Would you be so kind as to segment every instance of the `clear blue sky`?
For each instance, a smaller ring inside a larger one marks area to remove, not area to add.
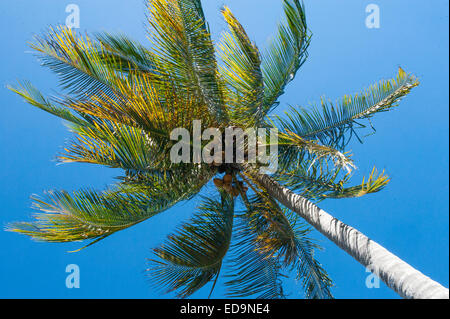
[[[360,170],[358,178],[368,173],[373,165],[386,170],[393,180],[383,192],[365,198],[323,202],[321,206],[341,220],[357,228],[427,275],[449,287],[449,196],[448,163],[449,159],[448,30],[448,1],[388,0],[305,0],[309,25],[314,35],[308,60],[282,99],[283,105],[304,105],[317,100],[323,95],[333,99],[348,93],[354,93],[380,79],[395,75],[398,66],[416,74],[422,83],[408,96],[395,111],[379,115],[374,122],[378,133],[366,139],[363,145],[353,144],[354,157]],[[29,195],[52,189],[75,189],[86,186],[102,188],[112,182],[118,172],[100,167],[73,164],[57,166],[52,160],[70,136],[60,120],[25,103],[5,88],[6,84],[21,79],[29,79],[46,93],[56,89],[56,77],[49,70],[41,68],[25,43],[49,26],[65,22],[65,6],[73,2],[81,8],[81,30],[122,32],[146,44],[143,0],[76,0],[0,1],[0,71],[0,103],[1,107],[0,126],[0,224],[27,219],[31,214]],[[151,290],[144,276],[145,258],[150,257],[150,249],[160,243],[175,226],[189,217],[195,205],[195,201],[181,205],[144,223],[119,233],[79,253],[71,254],[66,252],[81,245],[35,243],[25,236],[0,231],[0,298],[156,298],[161,297]],[[281,14],[281,2],[273,0],[205,0],[203,5],[216,38],[224,26],[218,11],[222,5],[229,5],[261,49],[265,46]],[[368,289],[365,285],[366,273],[364,268],[316,231],[313,236],[322,243],[324,250],[317,255],[335,282],[334,295],[338,298],[398,298],[382,284],[379,289]],[[65,288],[65,266],[76,263],[81,269],[81,289]],[[379,29],[368,29],[365,25],[365,8],[370,3],[378,4],[381,11],[381,25]],[[300,297],[299,288],[289,283],[287,288],[291,298]],[[213,297],[224,296],[219,286]],[[207,289],[193,296],[206,297]]]

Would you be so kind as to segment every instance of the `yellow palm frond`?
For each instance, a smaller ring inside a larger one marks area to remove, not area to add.
[[[219,45],[220,50],[219,54],[224,64],[221,68],[221,74],[227,86],[228,91],[226,95],[226,104],[231,121],[236,124],[243,127],[250,127],[255,125],[261,121],[263,116],[262,110],[262,106],[264,91],[264,86],[262,74],[260,66],[261,62],[259,51],[255,44],[251,42],[243,27],[232,13],[227,6],[221,11],[230,30],[222,35],[222,39]]]

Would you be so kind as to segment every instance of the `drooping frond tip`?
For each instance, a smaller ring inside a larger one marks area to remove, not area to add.
[[[184,298],[189,296],[219,275],[223,260],[230,246],[234,217],[234,201],[232,197],[223,192],[221,201],[204,198],[203,204],[199,207],[200,211],[193,217],[190,222],[180,227],[176,234],[169,236],[165,244],[153,250],[157,258],[149,260],[148,276],[152,283],[167,288],[167,292],[177,291],[179,297]]]
[[[325,198],[340,198],[361,197],[369,194],[378,192],[384,189],[390,181],[390,178],[386,175],[384,170],[379,174],[374,166],[371,173],[367,179],[364,177],[361,184],[359,185],[346,188],[341,188],[322,196]]]

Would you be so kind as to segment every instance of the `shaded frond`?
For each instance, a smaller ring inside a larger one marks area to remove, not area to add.
[[[188,194],[194,195],[198,193],[203,186],[216,174],[216,170],[212,169],[209,165],[187,164],[180,164],[169,167],[162,167],[140,171],[132,169],[126,171],[124,176],[119,178],[122,182],[118,185],[120,192],[135,192],[135,188],[138,192],[142,188],[151,190],[154,195],[160,194],[164,196],[165,192],[172,189],[176,193],[184,196]]]
[[[291,160],[302,159],[306,157],[312,158],[314,164],[314,161],[331,161],[335,167],[344,169],[349,172],[355,167],[353,162],[348,153],[343,153],[332,147],[320,144],[315,141],[305,139],[291,131],[279,132],[278,149],[279,147],[279,161],[284,162]]]
[[[312,230],[306,222],[299,221],[299,216],[285,209],[285,213],[289,218],[290,222],[295,234],[294,240],[297,250],[297,259],[293,266],[296,271],[297,279],[301,281],[304,288],[306,298],[311,299],[334,299],[331,290],[333,284],[332,280],[327,273],[320,262],[314,257],[315,250],[321,249],[309,236]]]
[[[322,199],[325,194],[332,192],[339,192],[343,190],[345,185],[349,180],[352,174],[343,172],[342,169],[329,168],[326,162],[318,161],[313,162],[311,158],[304,157],[303,158],[294,160],[287,165],[283,165],[273,177],[278,182],[300,195],[311,200],[317,200]]]
[[[185,6],[193,11],[197,13],[200,18],[204,23],[206,29],[208,29],[203,9],[201,2],[201,0],[185,0],[184,3]]]
[[[223,259],[229,248],[233,226],[234,210],[234,201],[231,196],[223,193],[221,202],[205,198],[200,208],[200,212],[193,217],[190,222],[179,228],[175,235],[169,236],[165,244],[153,250],[157,258],[150,260],[148,271],[149,278],[158,287],[162,286],[167,288],[167,292],[178,291],[178,297],[184,298],[189,296],[209,282],[218,275],[221,268]]]
[[[320,161],[316,161],[310,157],[305,156],[301,158],[296,158],[289,162],[284,162],[280,163],[280,167],[276,174],[272,176],[276,181],[300,195],[311,200],[322,200],[328,198],[344,198],[359,197],[382,190],[389,183],[389,179],[384,173],[378,174],[375,166],[368,178],[363,178],[362,184],[354,186],[345,187],[350,182],[351,174],[339,168],[330,167],[326,162]]]
[[[281,264],[277,258],[268,253],[258,250],[258,245],[257,236],[251,227],[249,219],[243,214],[236,217],[235,228],[233,236],[233,243],[230,252],[230,256],[227,260],[226,264],[228,269],[226,275],[229,280],[224,284],[227,288],[226,296],[233,298],[239,298],[254,297],[258,299],[281,299],[285,298],[283,291],[281,278],[285,276],[281,272]]]
[[[154,58],[155,58],[150,50],[138,43],[123,35],[115,35],[108,33],[99,33],[95,35],[97,40],[101,46],[100,46],[98,54],[105,59],[101,61],[106,64],[110,61],[118,61],[117,63],[110,65],[113,67],[117,67],[117,71],[122,72],[140,72],[154,74],[156,77],[157,73]]]
[[[321,248],[311,240],[308,236],[311,230],[306,224],[299,221],[295,214],[290,214],[289,210],[284,210],[263,190],[257,188],[252,188],[257,192],[246,201],[247,210],[246,217],[249,222],[250,227],[256,236],[256,251],[268,258],[277,258],[282,264],[284,268],[296,270],[298,279],[302,282],[306,298],[332,298],[330,289],[332,284],[330,279],[320,264],[314,257],[314,250]]]

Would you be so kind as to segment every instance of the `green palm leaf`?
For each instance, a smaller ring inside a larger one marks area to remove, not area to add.
[[[217,120],[226,120],[226,114],[224,110],[221,85],[219,81],[214,49],[210,35],[207,30],[200,1],[194,0],[149,0],[148,5],[148,16],[150,40],[152,41],[152,51],[157,58],[157,70],[162,74],[172,78],[185,90],[192,92],[208,108],[210,115]]]
[[[200,212],[193,217],[190,222],[179,228],[176,234],[169,236],[165,244],[153,250],[157,259],[151,259],[148,270],[151,281],[158,287],[162,286],[167,288],[167,292],[178,291],[178,297],[184,298],[189,296],[209,282],[218,276],[226,253],[229,247],[232,233],[234,214],[234,201],[229,195],[223,194],[221,202],[205,198],[200,208]]]
[[[307,56],[307,51],[310,41],[310,36],[308,33],[306,19],[303,6],[298,0],[283,0],[285,19],[284,23],[280,24],[278,28],[278,34],[269,48],[263,57],[262,70],[264,77],[265,90],[264,93],[264,106],[266,115],[277,103],[278,98],[282,95],[287,84],[293,80],[298,70],[306,60]]]
[[[243,298],[252,296],[258,299],[281,299],[285,298],[282,287],[281,279],[283,276],[281,272],[281,265],[278,259],[270,255],[270,253],[259,251],[257,237],[254,231],[251,227],[248,218],[244,213],[236,217],[237,221],[233,237],[233,243],[230,252],[230,256],[227,260],[227,264],[228,270],[226,276],[230,279],[224,284],[227,288],[227,296],[233,298]]]
[[[341,168],[330,167],[326,161],[316,159],[306,154],[297,158],[289,157],[283,157],[279,163],[279,168],[273,178],[290,189],[306,198],[313,200],[322,200],[328,198],[343,198],[360,197],[364,195],[381,191],[390,181],[384,172],[378,173],[375,167],[367,178],[363,178],[361,184],[356,186],[346,187],[352,175]]]
[[[375,167],[374,167],[370,175],[366,178],[364,177],[360,185],[353,186],[344,188],[337,188],[327,194],[322,195],[323,198],[336,198],[334,199],[342,198],[361,197],[365,195],[378,192],[385,188],[385,187],[390,181],[389,177],[384,174],[384,169],[379,175]]]
[[[309,299],[334,299],[331,290],[333,284],[331,279],[323,267],[314,256],[315,251],[322,248],[308,237],[312,230],[306,223],[300,221],[297,215],[285,209],[285,213],[289,218],[289,222],[294,232],[294,238],[296,258],[292,266],[297,271],[297,279],[301,281],[305,291],[305,297]]]
[[[343,153],[332,147],[320,144],[315,141],[308,140],[291,131],[280,131],[278,135],[278,149],[279,153],[278,160],[283,163],[287,163],[290,161],[295,161],[300,159],[309,158],[313,160],[313,162],[318,161],[322,162],[324,161],[331,162],[338,168],[342,168],[349,172],[355,167],[348,153]]]
[[[26,102],[60,118],[75,124],[83,126],[89,126],[89,122],[88,122],[81,117],[74,114],[71,110],[67,109],[55,102],[46,97],[36,88],[30,83],[26,81],[21,82],[16,86],[7,86],[10,90],[24,98]]]
[[[291,214],[289,211],[281,209],[277,202],[270,198],[264,191],[254,187],[255,195],[246,200],[247,211],[246,216],[248,220],[250,228],[256,237],[256,246],[255,250],[266,258],[275,258],[281,263],[283,267],[289,270],[295,269],[298,279],[302,282],[306,298],[316,298],[321,299],[328,298],[332,298],[331,291],[332,282],[325,271],[320,264],[314,257],[314,250],[321,248],[311,240],[308,236],[311,231],[305,224],[299,221],[295,214]]]
[[[103,121],[93,122],[90,126],[80,126],[72,125],[71,127],[76,136],[75,140],[66,147],[64,152],[57,157],[62,163],[77,162],[105,165],[114,168],[119,168],[130,171],[143,172],[152,170],[168,168],[171,164],[169,160],[169,155],[171,143],[169,139],[155,139],[141,129],[120,124],[110,123]]]
[[[107,54],[107,50],[96,42],[87,36],[84,38],[78,37],[74,31],[66,27],[59,27],[55,29],[51,28],[44,36],[35,36],[35,42],[31,44],[31,48],[37,51],[40,55],[42,65],[48,67],[58,75],[59,75],[62,87],[79,98],[95,94],[99,91],[103,92],[113,98],[117,93],[115,90],[119,82],[127,81],[116,70],[121,68],[121,64],[122,60]],[[129,68],[130,62],[128,63],[122,67]]]
[[[220,70],[228,89],[226,96],[227,100],[227,109],[233,123],[240,125],[244,127],[248,127],[260,122],[263,116],[262,109],[262,103],[264,91],[264,86],[262,74],[260,67],[261,61],[260,55],[256,45],[251,42],[243,27],[232,13],[229,8],[226,7],[221,11],[229,27],[230,31],[223,34],[220,44],[220,56],[224,63]]]
[[[142,181],[118,184],[116,188],[102,192],[98,192],[91,190],[81,190],[70,194],[65,191],[56,191],[50,192],[43,198],[33,197],[33,208],[41,212],[34,216],[35,222],[21,222],[8,225],[7,230],[25,234],[39,241],[56,242],[66,242],[86,240],[90,239],[94,240],[88,246],[119,231],[137,224],[171,207],[180,201],[189,199],[200,191],[201,187],[206,183],[208,179],[189,178],[185,175],[171,176],[163,176],[159,175]]]
[[[357,120],[369,119],[376,113],[387,111],[398,105],[398,102],[414,88],[419,83],[414,76],[406,73],[400,67],[397,77],[394,79],[383,81],[376,85],[374,85],[362,93],[352,96],[345,96],[334,105],[323,100],[320,107],[314,107],[310,109],[296,109],[292,108],[290,112],[286,114],[287,118],[283,118],[277,117],[280,126],[283,130],[293,132],[297,135],[305,139],[318,139],[323,144],[340,150],[344,149],[352,137],[356,135],[355,129],[362,125]]]
[[[124,72],[137,72],[148,73],[157,75],[156,67],[153,54],[147,48],[140,44],[123,35],[115,35],[108,33],[99,33],[95,35],[100,45],[98,54],[105,59],[101,61],[106,64],[110,61],[119,61],[110,66],[117,66],[117,71]]]
[[[34,208],[42,212],[34,216],[35,222],[23,222],[10,224],[7,229],[30,236],[38,241],[57,242],[66,242],[87,240],[92,239],[96,242],[118,231],[132,226],[147,219],[168,208],[172,202],[166,199],[161,198],[154,200],[147,198],[145,194],[137,194],[133,195],[100,193],[88,190],[81,190],[72,194],[62,191],[48,193],[46,197],[42,199],[34,197]]]

